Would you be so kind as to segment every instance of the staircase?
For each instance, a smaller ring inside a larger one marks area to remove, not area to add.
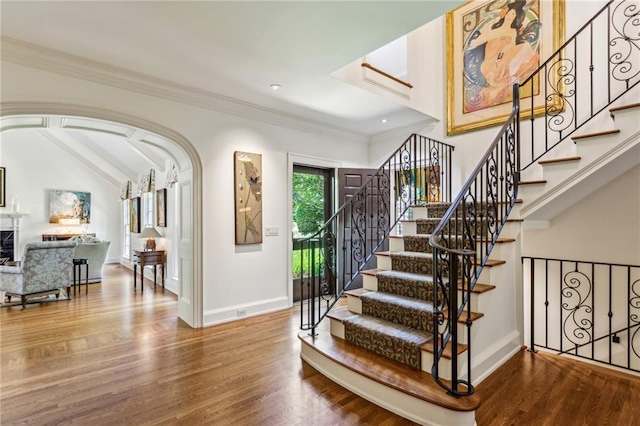
[[[519,235],[524,220],[533,223],[551,220],[556,214],[637,164],[640,156],[640,114],[638,77],[638,72],[609,86],[610,92],[603,105],[595,105],[593,93],[580,99],[591,99],[590,115],[586,118],[570,115],[578,110],[566,94],[574,93],[575,76],[561,76],[566,84],[560,105],[553,95],[546,98],[542,117],[520,114],[519,85],[514,86],[514,110],[452,203],[412,203],[402,211],[396,224],[386,234],[389,251],[375,250],[377,269],[360,271],[364,278],[362,289],[349,290],[347,285],[334,309],[328,312],[330,324],[299,335],[302,342],[301,357],[315,368],[345,387],[379,405],[421,424],[474,425],[474,411],[480,404],[472,384],[480,381],[520,349],[523,341],[522,300]],[[536,73],[542,80],[547,74],[547,68],[571,61],[577,64],[583,60],[571,57],[583,51],[570,43],[577,43],[575,36]],[[625,1],[609,3],[594,19],[612,17],[625,8]],[[559,115],[558,110],[569,125],[561,129],[549,129]],[[530,94],[534,79],[521,83]],[[594,30],[588,24],[576,35]],[[551,84],[541,80],[540,87]]]

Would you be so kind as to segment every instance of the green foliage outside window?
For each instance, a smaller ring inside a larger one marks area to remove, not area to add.
[[[324,223],[324,180],[322,176],[303,173],[293,173],[293,216],[294,222],[297,227],[297,235],[293,235],[298,238],[313,235]]]

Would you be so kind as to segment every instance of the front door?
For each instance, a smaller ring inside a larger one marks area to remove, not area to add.
[[[375,269],[377,265],[375,255],[368,258],[372,250],[378,243],[382,235],[388,230],[389,220],[389,176],[385,175],[374,179],[366,188],[363,202],[359,203],[352,208],[344,211],[343,223],[339,227],[343,229],[344,243],[340,263],[339,279],[341,288],[351,280],[350,289],[362,288],[362,277],[357,270]],[[372,177],[376,175],[377,169],[341,168],[338,172],[339,203],[342,205],[355,196],[363,185]],[[379,250],[387,250],[389,244],[385,241]],[[388,211],[383,210],[385,205]]]
[[[334,174],[333,169],[307,166],[293,164],[293,189],[292,193],[293,233],[292,271],[293,277],[293,302],[299,302],[302,294],[308,294],[308,290],[303,292],[301,288],[303,275],[308,276],[310,269],[314,267],[316,279],[315,285],[316,289],[315,294],[318,294],[320,263],[323,256],[316,252],[311,260],[312,251],[308,239],[312,237],[311,246],[320,248],[320,241],[313,241],[315,235],[330,218],[333,213],[333,200]],[[303,248],[302,241],[307,242]]]

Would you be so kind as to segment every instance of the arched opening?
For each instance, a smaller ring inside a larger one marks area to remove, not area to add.
[[[202,265],[202,166],[200,158],[193,145],[181,134],[159,124],[122,113],[91,107],[61,104],[43,103],[2,103],[0,114],[0,133],[21,129],[36,129],[44,138],[53,128],[57,132],[86,132],[130,139],[166,153],[166,157],[177,166],[177,172],[182,177],[175,185],[179,185],[176,210],[180,220],[174,231],[175,239],[174,243],[177,278],[178,316],[191,327],[197,328],[202,327],[203,317],[202,296],[203,292]],[[70,147],[67,152],[74,153],[74,149]]]

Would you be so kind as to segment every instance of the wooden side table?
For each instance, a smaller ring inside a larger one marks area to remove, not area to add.
[[[162,267],[161,283],[164,290],[164,277],[166,269],[165,258],[165,250],[149,251],[140,251],[134,250],[134,262],[133,260],[134,268],[134,290],[136,289],[137,279],[137,268],[140,264],[141,274],[141,290],[143,293],[144,287],[143,283],[144,279],[144,266],[154,266],[154,289],[156,286],[156,269],[158,265]]]

